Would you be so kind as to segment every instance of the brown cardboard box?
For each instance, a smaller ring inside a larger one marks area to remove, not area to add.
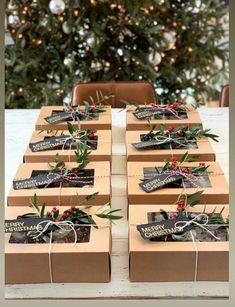
[[[51,254],[52,280],[54,283],[73,282],[108,282],[110,278],[111,230],[111,224],[109,220],[105,220],[94,216],[96,223],[101,226],[98,230],[91,226],[89,242],[73,244],[74,243],[52,243],[51,250]],[[10,233],[5,234],[5,284],[51,283],[49,269],[49,244],[45,243],[35,244],[21,244],[9,243]],[[5,219],[14,219],[19,215],[30,212],[34,212],[32,208],[23,207],[19,208],[15,207],[7,207],[5,213]],[[97,207],[90,209],[90,212],[97,210]],[[65,210],[69,207],[61,207],[61,210]]]
[[[77,194],[81,195],[81,201],[86,196],[95,192],[99,192],[98,196],[90,203],[93,205],[101,205],[106,203],[110,201],[111,188],[110,183],[110,162],[90,162],[84,169],[94,169],[94,185],[91,187],[71,187],[35,189],[25,189],[15,190],[11,186],[8,196],[7,201],[9,206],[24,206],[29,203],[30,198],[32,198],[35,192],[38,198],[38,202],[41,203],[45,202],[48,205],[66,205],[70,204],[70,199],[73,198],[75,206],[77,203]],[[15,177],[17,179],[21,179],[30,178],[31,174],[33,170],[50,170],[48,163],[28,163],[24,164],[20,164]],[[77,166],[77,163],[65,163],[65,167],[71,168]]]
[[[140,187],[139,184],[144,177],[143,168],[148,167],[161,167],[165,164],[162,162],[128,162],[127,166],[128,180],[128,198],[129,204],[134,204],[139,205],[144,203],[153,204],[167,204],[176,202],[177,197],[182,190],[182,188],[165,188],[159,189],[149,193],[144,192]],[[201,188],[187,188],[187,193],[191,194],[199,190],[204,190],[204,193],[200,197],[203,202],[210,204],[220,203],[221,204],[229,204],[229,198],[228,185],[224,175],[221,168],[219,164],[215,162],[209,162],[205,164],[210,166],[207,172],[213,172],[208,174],[210,182],[213,187]],[[182,163],[182,167],[193,167],[198,166],[199,162]]]
[[[174,120],[170,119],[151,120],[151,124],[153,124],[157,125],[157,128],[162,124],[168,125],[172,127],[176,127],[182,125],[191,127],[195,125],[200,126],[202,126],[202,122],[200,118],[200,116],[197,110],[191,106],[187,106],[187,110],[188,108],[187,114],[188,118],[179,120],[179,119]],[[148,130],[149,128],[145,126],[148,124],[148,120],[139,120],[132,114],[136,107],[132,107],[128,106],[127,117],[126,116],[127,126],[127,130]],[[146,107],[143,105],[139,106],[142,107]]]
[[[71,150],[67,149],[63,151],[59,149],[49,150],[37,152],[33,152],[28,146],[24,155],[24,162],[28,163],[33,162],[52,162],[55,155],[58,153],[60,157],[64,162],[68,162],[70,157],[71,162],[75,161],[76,157],[74,153],[74,149]],[[96,150],[91,150],[91,153],[89,157],[91,161],[111,161],[112,144],[111,135],[111,130],[99,130],[95,133],[98,137],[98,142]],[[29,143],[39,142],[37,141],[43,141],[45,136],[52,136],[46,131],[34,131],[32,136]],[[67,130],[58,130],[53,132],[57,135],[61,135],[62,131],[64,135],[70,135]]]
[[[35,129],[36,130],[57,130],[55,129],[62,130],[66,130],[67,128],[67,123],[66,121],[62,122],[52,125],[46,122],[44,118],[52,115],[52,111],[57,111],[64,110],[65,106],[43,106],[41,109],[39,116],[36,122]],[[81,123],[81,129],[86,129],[107,130],[111,130],[112,127],[111,122],[111,107],[109,106],[104,106],[105,110],[105,112],[101,113],[99,113],[99,118],[96,120],[83,120],[79,123]],[[77,127],[77,122],[75,121],[73,126]],[[81,105],[81,109],[85,108]],[[71,123],[73,123],[72,120]]]
[[[228,281],[229,251],[229,241],[218,242],[196,242],[196,247],[194,246],[193,242],[180,242],[148,241],[143,239],[136,228],[137,224],[147,223],[147,212],[159,212],[161,208],[168,211],[174,211],[172,205],[149,205],[145,204],[137,208],[133,205],[129,205],[129,235],[130,279],[133,282],[164,282],[187,281],[194,281],[196,267],[196,248],[198,253],[198,266],[196,276],[197,281]],[[188,209],[189,212],[202,212],[204,207],[199,205],[193,208]],[[214,209],[215,205],[206,205],[206,211],[210,212]],[[222,215],[227,219],[228,213],[228,207],[227,205]],[[222,209],[222,205],[217,205],[216,213]]]
[[[184,155],[187,150],[190,157],[197,155],[200,155],[200,161],[215,161],[216,157],[213,149],[207,136],[197,140],[198,148],[192,149],[191,148],[187,149],[174,149],[171,151],[170,149],[154,150],[138,150],[131,144],[140,142],[140,135],[147,133],[144,131],[126,131],[126,136],[127,160],[128,161],[163,161],[171,157],[173,151],[174,157],[180,159]]]

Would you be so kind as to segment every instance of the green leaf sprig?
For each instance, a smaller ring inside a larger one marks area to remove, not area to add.
[[[186,126],[170,127],[166,125],[160,125],[159,130],[155,131],[156,127],[156,125],[152,125],[149,120],[146,126],[149,128],[149,132],[145,135],[145,139],[148,140],[154,139],[156,137],[160,136],[167,137],[171,137],[172,141],[177,140],[181,142],[185,142],[187,145],[187,141],[189,141],[199,139],[203,137],[207,137],[211,139],[216,142],[218,142],[218,136],[209,132],[212,130],[208,129],[202,129],[201,126],[196,126],[190,127]]]
[[[80,197],[77,193],[78,206],[71,205],[69,209],[67,209],[61,213],[58,207],[53,207],[52,210],[45,213],[45,203],[40,207],[37,201],[37,196],[35,192],[33,199],[31,199],[31,205],[36,209],[36,214],[33,213],[33,216],[43,218],[50,217],[54,221],[58,222],[63,221],[70,221],[74,223],[74,224],[78,223],[90,224],[97,228],[98,227],[92,215],[84,210],[89,208],[93,207],[90,203],[90,201],[94,200],[100,192],[96,192],[86,196],[82,202],[80,199]],[[107,219],[112,221],[121,219],[123,216],[113,214],[121,211],[121,209],[111,208],[106,204],[97,209],[94,215],[98,217],[103,219]],[[32,216],[32,213],[31,212],[20,217]],[[85,208],[83,210],[80,208]]]
[[[64,161],[61,160],[58,153],[56,154],[54,158],[54,163],[56,164],[51,164],[49,163],[50,168],[50,173],[56,173],[69,174],[69,173],[74,171],[78,172],[84,169],[89,162],[89,156],[91,152],[92,151],[88,151],[87,146],[81,143],[77,143],[79,144],[76,144],[76,149],[74,153],[75,153],[76,159],[76,163],[78,163],[78,166],[74,168],[70,169],[66,168],[65,165]]]
[[[185,192],[185,189],[183,189],[178,196],[176,202],[172,204],[177,206],[177,212],[171,213],[173,212],[166,212],[165,210],[161,209],[161,211],[164,216],[164,218],[169,219],[176,219],[184,217],[190,217],[191,213],[189,211],[188,213],[188,208],[192,208],[196,206],[197,205],[201,204],[201,200],[200,197],[203,193],[204,191],[203,190],[199,191],[196,191],[196,192],[189,195]],[[223,218],[222,214],[225,208],[224,205],[218,214],[216,205],[212,211],[213,212],[206,212],[206,205],[205,205],[202,212],[200,213],[205,213],[208,217],[208,225],[215,224],[228,224],[229,220]],[[203,223],[204,219],[203,218],[199,220],[196,221],[199,223]]]

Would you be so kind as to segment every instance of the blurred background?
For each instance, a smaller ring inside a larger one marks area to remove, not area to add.
[[[6,108],[39,108],[43,105],[59,105],[71,102],[71,90],[75,84],[87,82],[121,80],[147,80],[153,84],[158,97],[166,102],[172,99],[178,99],[198,106],[216,104],[223,86],[228,84],[228,70],[229,44],[228,40],[229,28],[228,1],[222,0],[205,1],[197,0],[182,1],[154,0],[111,0],[6,0],[5,19],[6,34],[5,39],[5,54]]]

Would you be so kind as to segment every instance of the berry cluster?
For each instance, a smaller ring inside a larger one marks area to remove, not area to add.
[[[170,105],[169,105],[168,109],[173,110],[171,109],[175,109],[181,106],[182,104],[182,102],[176,101],[174,102]]]
[[[170,160],[170,162],[168,168],[168,169],[173,170],[177,170],[177,169],[181,163],[176,157],[172,157]],[[181,172],[184,173],[188,174],[191,173],[190,169],[185,167],[183,168],[181,168]],[[204,167],[206,166],[205,162],[199,162],[199,167]]]
[[[170,159],[171,163],[170,163],[168,168],[172,170],[177,170],[177,167],[178,169],[180,163],[176,157],[173,157]],[[186,173],[190,173],[190,170],[187,168],[181,168],[181,172]]]
[[[57,222],[63,221],[67,219],[73,215],[73,213],[76,213],[76,209],[77,210],[75,206],[71,206],[69,210],[66,210],[60,217],[59,214],[59,210],[55,207],[52,208],[52,210],[47,212],[47,217],[49,217],[53,218],[54,221]]]
[[[168,134],[172,135],[171,134],[178,136],[182,136],[185,135],[185,131],[183,130],[178,130],[174,132],[172,131],[174,131],[174,127],[167,127],[169,128],[165,130],[164,133],[166,135],[170,135]]]
[[[87,134],[88,138],[91,139],[92,139],[96,136],[94,132],[91,132]]]

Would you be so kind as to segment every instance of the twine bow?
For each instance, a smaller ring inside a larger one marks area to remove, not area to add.
[[[53,221],[40,221],[42,222],[38,223],[35,233],[36,233],[34,237],[33,238],[35,239],[42,235],[49,227],[55,225],[59,228],[65,231],[69,231],[67,232],[73,231],[74,233],[74,242],[72,242],[72,245],[76,245],[77,241],[77,233],[75,229],[75,227],[86,226],[95,226],[92,224],[74,224],[73,222],[69,221],[61,221],[57,222]],[[49,268],[50,282],[53,283],[53,274],[51,257],[52,241],[52,237],[53,231],[51,231],[50,234],[49,246],[48,251],[48,260]],[[110,227],[110,225],[99,225],[99,228],[105,228]],[[39,230],[39,228],[44,222],[45,224],[42,230]],[[98,226],[97,223],[96,226]]]
[[[156,139],[156,140],[161,142],[162,140],[162,144],[163,144],[168,141],[171,143],[172,142],[184,147],[185,148],[194,148],[192,144],[191,144],[188,142],[195,143],[196,143],[196,140],[182,140],[182,138],[180,137],[176,138],[172,138],[169,134],[168,136],[155,136],[154,139]]]
[[[220,240],[220,238],[216,236],[209,230],[204,226],[207,225],[209,220],[207,215],[203,213],[202,213],[198,215],[191,220],[187,221],[179,221],[175,223],[175,227],[180,231],[182,231],[188,226],[192,224],[194,224],[200,227],[206,231],[217,240]],[[206,221],[202,224],[201,224],[195,221],[200,217],[205,217],[206,219]],[[178,226],[176,225],[179,224],[184,224],[180,226]]]
[[[60,173],[61,174],[55,174],[55,177],[52,179],[50,181],[45,187],[46,188],[52,183],[58,180],[66,181],[72,183],[88,183],[90,182],[80,180],[83,179],[88,179],[92,177],[93,176],[88,176],[80,177],[75,173],[64,174]]]

